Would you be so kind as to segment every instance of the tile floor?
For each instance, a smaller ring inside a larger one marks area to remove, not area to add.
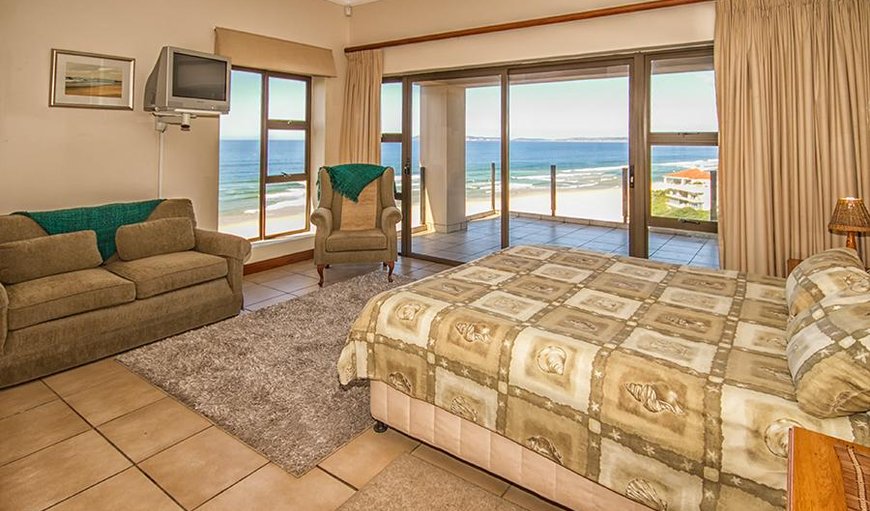
[[[511,243],[515,245],[522,244],[548,244],[582,248],[601,252],[628,255],[628,234],[626,229],[585,225],[517,217],[512,217],[511,222]],[[429,233],[415,235],[413,239],[414,252],[465,262],[481,257],[500,248],[500,217],[493,217],[470,222],[467,230],[450,233]],[[653,233],[649,235],[650,259],[665,262],[719,268],[718,238],[705,235]]]
[[[334,510],[402,453],[410,452],[528,510],[554,510],[561,509],[504,481],[394,431],[378,434],[368,429],[299,479],[291,476],[252,449],[110,358],[42,379],[0,391],[0,511],[149,510],[302,510],[309,511]],[[310,261],[246,277],[245,282],[246,307],[252,310],[308,293],[317,288]],[[397,264],[397,273],[423,277],[444,268],[440,265],[405,258]],[[373,265],[337,266],[327,271],[327,285],[373,269]]]
[[[246,276],[244,280],[245,309],[255,310],[301,296],[318,289],[318,275],[312,261],[309,260]],[[418,259],[400,257],[395,266],[394,273],[421,279],[450,267],[445,265]],[[381,264],[363,264],[334,265],[325,270],[325,286],[376,270],[386,271]]]

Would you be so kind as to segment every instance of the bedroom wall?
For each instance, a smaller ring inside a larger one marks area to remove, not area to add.
[[[170,45],[212,51],[214,26],[222,26],[334,49],[339,77],[316,81],[312,167],[337,161],[343,94],[345,61],[341,50],[347,45],[562,13],[625,2],[621,0],[473,0],[383,0],[354,7],[351,19],[344,16],[343,7],[324,0],[254,0],[242,3],[231,0],[155,0],[146,4],[105,0],[0,0],[0,214],[23,209],[47,209],[151,198],[157,194],[158,137],[149,114],[142,112],[142,90],[160,47]],[[384,60],[387,74],[582,54],[712,39],[713,3],[644,13],[387,49]],[[136,58],[135,104],[133,112],[48,107],[51,47],[118,55]],[[171,127],[165,137],[164,196],[193,198],[201,227],[217,227],[218,153],[218,120],[199,119],[188,134]],[[312,248],[311,235],[256,244],[252,261],[261,260]]]
[[[712,2],[595,19],[385,49],[385,74],[398,74],[415,71],[462,67],[496,63],[572,56],[638,48],[712,41],[715,7]],[[355,45],[399,38],[574,12],[629,3],[625,0],[438,0],[381,0],[354,7],[350,30],[351,45]]]
[[[341,6],[321,0],[253,0],[245,3],[232,0],[154,0],[146,3],[105,0],[0,0],[0,213],[154,198],[157,193],[158,136],[150,115],[142,111],[142,92],[159,50],[164,44],[213,52],[213,27],[222,26],[334,49],[339,78],[319,80],[321,105],[314,123],[322,128],[315,140],[314,164],[336,160],[343,96],[344,61],[341,51],[348,37],[348,23]],[[134,111],[48,108],[51,48],[118,55],[136,58]],[[197,119],[188,134],[173,126],[166,131],[164,196],[193,198],[200,225],[209,229],[217,227],[218,159],[218,120]]]

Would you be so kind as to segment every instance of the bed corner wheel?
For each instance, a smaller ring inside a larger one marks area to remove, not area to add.
[[[389,261],[384,263],[388,268],[388,282],[392,283],[393,281],[393,274],[395,265],[395,261]]]
[[[374,423],[373,429],[375,432],[380,434],[386,432],[388,428],[388,427],[385,423],[376,420],[375,425]]]
[[[324,279],[324,268],[328,267],[328,265],[320,264],[317,265],[317,270],[319,277],[319,279],[318,286],[322,288],[323,287]]]

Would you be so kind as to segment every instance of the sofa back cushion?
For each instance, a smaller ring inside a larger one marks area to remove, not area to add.
[[[195,229],[196,227],[196,219],[192,203],[190,199],[165,199],[153,211],[146,220],[147,221],[179,217],[190,219]]]
[[[173,217],[122,226],[116,231],[116,243],[118,256],[121,260],[130,261],[163,254],[192,250],[195,245],[195,238],[193,224],[189,218]]]
[[[98,249],[95,231],[79,231],[70,233],[39,237],[0,244],[0,284],[14,284],[53,275],[97,267],[102,264],[102,258]]]
[[[379,179],[370,183],[363,189],[358,198],[357,203],[341,195],[341,200],[340,217],[338,222],[338,230],[347,231],[358,231],[375,229],[378,225],[378,222],[382,209],[379,203]]]
[[[869,279],[864,267],[855,250],[846,248],[836,248],[827,250],[809,257],[800,263],[788,277],[786,281],[786,299],[790,316],[795,317],[827,297],[855,288],[860,292],[866,292]]]
[[[32,219],[22,215],[11,214],[0,216],[0,244],[34,238],[48,235],[44,229]]]

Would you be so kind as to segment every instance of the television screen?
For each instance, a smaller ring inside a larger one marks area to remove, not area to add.
[[[219,60],[210,59],[176,52],[173,56],[172,83],[172,96],[179,97],[222,101],[226,101],[226,83],[227,75],[226,62]]]

